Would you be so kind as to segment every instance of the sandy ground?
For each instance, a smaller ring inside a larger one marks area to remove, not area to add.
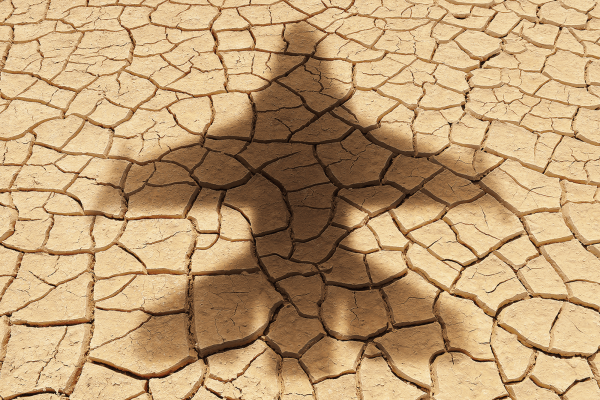
[[[36,400],[217,400],[425,400],[599,400],[600,289],[600,7],[589,0],[0,0],[0,398]]]

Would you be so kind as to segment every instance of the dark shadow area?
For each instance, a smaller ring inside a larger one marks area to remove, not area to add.
[[[102,161],[97,165],[89,164],[67,191],[95,221],[91,228],[95,241],[95,327],[89,359],[142,378],[163,377],[200,358],[215,365],[230,365],[233,371],[245,372],[249,362],[261,358],[266,371],[278,371],[278,361],[268,363],[271,352],[296,359],[314,383],[363,368],[358,364],[382,356],[394,373],[410,383],[411,390],[432,388],[430,364],[437,355],[454,350],[466,352],[475,360],[493,360],[493,354],[468,340],[474,330],[491,329],[493,321],[470,301],[447,295],[463,269],[503,243],[504,238],[485,251],[460,244],[450,226],[456,223],[450,219],[439,220],[451,207],[489,197],[474,183],[501,161],[472,162],[483,153],[478,147],[459,154],[449,142],[450,131],[486,130],[487,126],[468,127],[462,118],[447,112],[418,110],[393,98],[382,86],[389,79],[381,72],[396,67],[398,75],[406,68],[387,54],[369,66],[313,56],[322,33],[302,22],[285,29],[286,51],[277,54],[259,51],[219,52],[221,61],[230,66],[226,72],[229,83],[243,79],[262,88],[249,94],[234,91],[174,101],[159,112],[138,107],[129,120],[116,127],[108,159],[129,161]],[[224,395],[236,377],[212,370],[204,379],[211,390]],[[434,231],[418,230],[436,220],[445,225]],[[269,78],[255,84],[246,69]],[[113,238],[100,247],[99,237],[114,231]],[[262,337],[270,349],[251,343]],[[222,350],[239,349],[226,360]]]

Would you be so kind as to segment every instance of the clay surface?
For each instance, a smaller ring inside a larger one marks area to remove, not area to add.
[[[0,0],[0,399],[68,400],[359,400],[580,400],[600,397],[600,4],[589,0]]]

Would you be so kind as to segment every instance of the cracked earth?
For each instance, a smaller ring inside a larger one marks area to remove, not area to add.
[[[589,0],[0,0],[0,399],[203,400],[231,399],[258,400],[589,400],[600,399],[600,125],[600,6]]]

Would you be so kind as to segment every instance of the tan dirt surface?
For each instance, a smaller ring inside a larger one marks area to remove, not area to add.
[[[0,0],[0,400],[600,400],[600,4],[595,0]]]

